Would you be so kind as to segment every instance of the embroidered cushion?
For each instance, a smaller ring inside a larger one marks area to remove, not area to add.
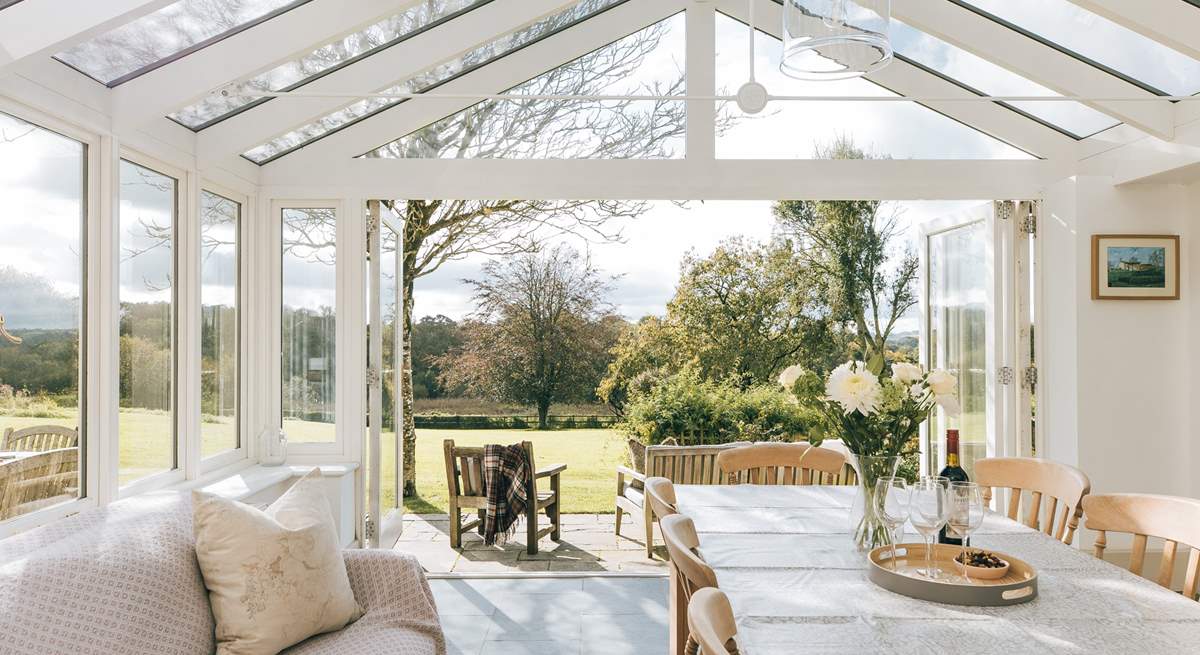
[[[362,615],[351,589],[332,514],[324,492],[320,471],[314,470],[297,482],[265,511],[204,492],[193,492],[195,548],[216,623],[217,654],[224,655],[245,655],[272,654],[315,635],[340,629]]]

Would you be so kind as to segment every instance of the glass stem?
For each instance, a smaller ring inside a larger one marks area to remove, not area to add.
[[[931,578],[936,577],[933,568],[933,539],[930,537],[925,537],[926,547],[926,556],[925,560],[926,566],[926,575]]]

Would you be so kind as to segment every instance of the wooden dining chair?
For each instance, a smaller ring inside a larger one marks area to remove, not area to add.
[[[483,534],[487,504],[484,461],[484,447],[457,447],[452,439],[445,439],[444,452],[448,490],[448,510],[451,548],[461,548],[461,536],[464,531],[476,528]],[[565,464],[556,464],[540,469],[531,469],[525,481],[527,498],[531,499],[526,506],[526,536],[527,554],[537,555],[539,539],[547,535],[554,541],[559,541],[561,533],[561,502],[560,475],[567,468]],[[525,449],[531,468],[535,462],[531,442],[525,441],[520,444]],[[538,530],[538,513],[544,510],[551,524]],[[462,513],[463,509],[476,511],[478,517],[464,524]],[[543,478],[549,478],[550,491],[539,491],[537,481]]]
[[[1031,499],[1023,524],[1051,536],[1068,545],[1072,543],[1083,511],[1081,500],[1090,492],[1090,481],[1087,475],[1074,467],[1048,460],[1032,458],[986,458],[974,461],[975,480],[984,490],[984,504],[990,503],[994,488],[1006,488],[1012,491],[1007,508],[1008,519],[1020,520],[1019,513],[1023,492],[1030,492]]]
[[[715,571],[695,552],[699,545],[699,539],[692,519],[681,514],[673,514],[660,519],[659,525],[676,577],[676,583],[681,591],[684,599],[690,606],[691,599],[696,591],[717,586]],[[689,633],[684,650],[686,655],[695,655],[697,651],[696,640]]]
[[[705,655],[735,655],[739,652],[735,641],[736,633],[736,623],[728,597],[719,589],[707,588],[699,590],[691,597],[687,610],[687,617],[690,635],[693,635],[701,653]]]
[[[1196,600],[1200,579],[1200,500],[1182,497],[1144,494],[1099,494],[1086,496],[1082,502],[1086,528],[1099,532],[1094,545],[1095,556],[1102,559],[1107,545],[1107,532],[1132,534],[1133,540],[1129,570],[1136,575],[1143,574],[1148,537],[1155,537],[1164,540],[1161,562],[1156,579],[1161,586],[1171,588],[1178,546],[1182,545],[1190,550],[1182,591],[1188,599]]]
[[[667,516],[678,514],[677,500],[673,484],[666,477],[655,477],[646,478],[645,487],[648,503],[656,520],[659,520]]]
[[[730,483],[777,485],[805,485],[814,483],[814,473],[816,473],[815,482],[819,484],[825,475],[833,476],[841,473],[846,460],[842,453],[829,449],[814,447],[806,443],[796,442],[792,443],[758,443],[720,452],[717,457],[717,464]]]

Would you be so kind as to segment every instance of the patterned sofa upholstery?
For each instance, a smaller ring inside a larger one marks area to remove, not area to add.
[[[214,622],[193,547],[190,496],[184,493],[160,492],[120,501],[101,509],[90,510],[0,542],[0,650],[7,654],[53,654],[206,655],[214,652]],[[351,585],[365,615],[339,632],[316,636],[284,652],[305,654],[352,654],[445,655],[445,644],[433,597],[420,565],[413,557],[390,551],[346,550],[345,557]]]

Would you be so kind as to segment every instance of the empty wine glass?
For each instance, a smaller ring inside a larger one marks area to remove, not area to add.
[[[939,577],[937,568],[933,564],[933,543],[939,531],[946,523],[950,510],[947,495],[947,486],[944,481],[932,478],[924,478],[911,487],[910,522],[925,540],[926,546],[925,569],[919,572],[927,577],[935,579]]]
[[[887,525],[889,541],[891,545],[892,565],[894,571],[896,567],[896,552],[897,528],[909,519],[911,494],[906,479],[890,476],[879,479],[876,484],[875,499],[877,504],[876,515]]]
[[[969,576],[966,569],[967,551],[969,536],[982,525],[985,515],[985,506],[983,501],[981,488],[975,483],[967,482],[951,482],[948,492],[951,509],[947,524],[948,530],[952,530],[961,539],[962,547],[963,578],[969,581]]]

